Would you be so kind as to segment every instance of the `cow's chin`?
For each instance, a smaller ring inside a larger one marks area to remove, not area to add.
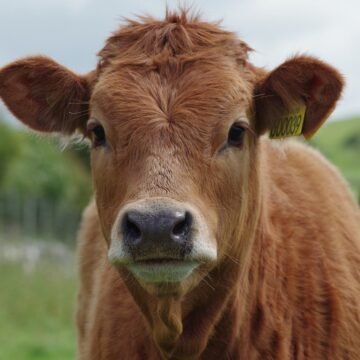
[[[190,291],[191,287],[189,283],[193,282],[189,278],[180,282],[176,282],[178,283],[173,282],[171,283],[167,282],[159,283],[154,283],[144,282],[138,279],[138,282],[142,288],[143,288],[151,295],[158,298],[168,298],[181,299],[186,293]]]
[[[141,273],[136,266],[127,266],[123,275],[130,273],[134,281],[149,294],[155,297],[162,298],[170,297],[176,299],[180,299],[198,285],[204,272],[203,266],[199,266],[196,264],[181,264],[184,265],[172,270],[170,264],[169,266],[167,274],[163,273],[157,269],[141,269]]]

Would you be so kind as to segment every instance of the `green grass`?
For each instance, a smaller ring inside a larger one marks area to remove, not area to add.
[[[360,201],[360,116],[340,121],[336,121],[328,123],[322,127],[310,142],[321,151],[331,162],[337,166],[345,177],[349,182],[358,198]]]
[[[42,260],[33,272],[25,272],[20,263],[10,262],[0,262],[0,360],[60,360],[75,359],[76,340],[74,322],[75,287],[74,269],[64,269],[64,265],[47,263]]]

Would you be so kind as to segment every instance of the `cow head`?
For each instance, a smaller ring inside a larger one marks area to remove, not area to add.
[[[215,26],[195,19],[188,21],[185,16],[170,16],[163,22],[147,19],[143,23],[131,22],[111,37],[99,54],[100,60],[96,70],[85,76],[76,75],[48,58],[34,57],[16,61],[0,70],[0,96],[11,111],[25,124],[38,131],[71,134],[77,131],[82,133],[91,141],[91,161],[97,207],[104,236],[107,243],[110,262],[118,268],[134,295],[181,298],[197,287],[213,287],[218,280],[228,289],[248,263],[250,250],[261,211],[261,194],[259,154],[261,150],[259,137],[274,126],[283,112],[290,111],[294,104],[304,104],[307,110],[302,132],[306,135],[314,131],[332,110],[342,90],[342,79],[334,69],[315,58],[302,56],[292,58],[270,73],[254,67],[248,61],[249,47],[234,35]]]

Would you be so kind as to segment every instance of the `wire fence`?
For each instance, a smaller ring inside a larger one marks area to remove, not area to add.
[[[77,231],[81,217],[81,211],[72,208],[62,204],[52,202],[45,198],[23,196],[16,193],[0,193],[0,239],[7,241],[7,237],[15,237],[19,239],[28,239],[55,240],[74,245]]]

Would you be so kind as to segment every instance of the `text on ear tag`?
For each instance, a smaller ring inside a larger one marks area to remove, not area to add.
[[[277,138],[281,138],[293,136],[298,136],[302,134],[303,125],[305,117],[306,107],[305,105],[299,105],[294,108],[294,110],[287,114],[282,117],[279,121],[275,123],[274,127],[270,131],[270,138],[276,139]]]

